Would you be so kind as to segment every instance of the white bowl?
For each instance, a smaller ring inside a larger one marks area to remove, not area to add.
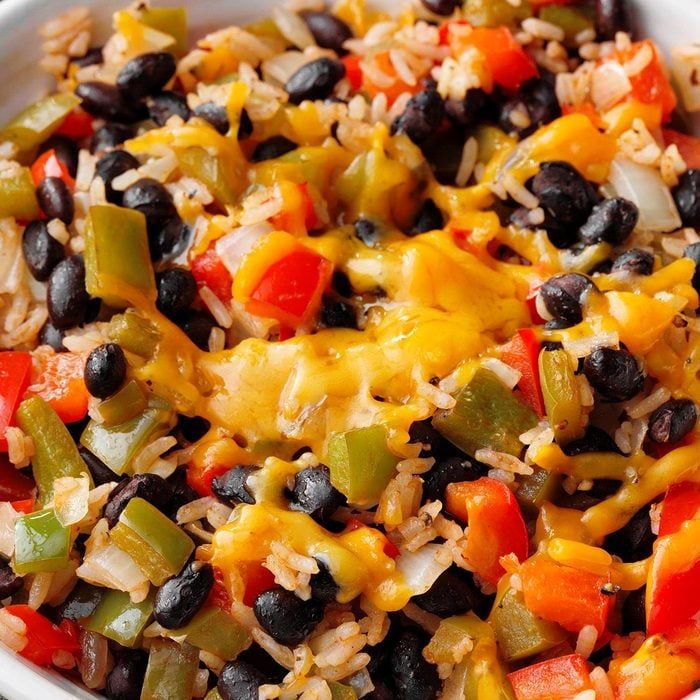
[[[129,0],[5,0],[0,3],[0,64],[3,68],[4,87],[0,107],[0,124],[4,123],[30,103],[45,94],[51,84],[37,66],[42,52],[36,32],[39,26],[62,11],[77,4],[90,6],[97,21],[98,31],[107,36],[109,29],[111,12],[127,5]],[[0,693],[10,700],[37,700],[43,697],[51,700],[88,699],[96,697],[55,673],[41,669],[0,647]],[[700,41],[700,0],[633,0],[635,5],[635,20],[643,33],[650,35],[666,50],[672,45]],[[217,27],[248,21],[264,15],[281,0],[156,0],[156,4],[188,7],[191,38]],[[399,5],[395,0],[372,0],[373,4],[391,9]],[[697,132],[700,133],[700,123],[696,119]],[[693,696],[700,700],[700,693]]]

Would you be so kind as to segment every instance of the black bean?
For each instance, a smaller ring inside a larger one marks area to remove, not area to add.
[[[82,445],[78,445],[78,449],[81,457],[86,464],[94,481],[96,486],[120,480],[121,477],[114,472],[108,467],[95,455]]]
[[[123,206],[139,211],[145,215],[149,232],[156,232],[171,219],[177,217],[177,212],[170,194],[164,186],[156,180],[151,178],[142,178],[125,190],[123,194]]]
[[[250,647],[239,654],[235,660],[248,663],[264,675],[268,683],[280,684],[289,671],[281,666],[263,649],[257,645],[251,645]]]
[[[625,271],[632,274],[645,275],[649,275],[653,272],[654,258],[653,254],[647,251],[639,249],[631,249],[620,254],[612,265],[611,272]]]
[[[256,471],[257,467],[245,465],[241,465],[232,468],[220,476],[213,479],[212,484],[212,491],[217,497],[226,503],[233,505],[239,503],[254,504],[255,500],[254,496],[247,486],[247,480],[250,475]]]
[[[459,169],[465,140],[465,135],[462,127],[453,127],[440,130],[419,146],[424,156],[431,168],[435,177],[440,184],[454,186],[457,173]]]
[[[626,349],[600,348],[595,350],[583,360],[583,368],[586,378],[599,395],[606,401],[615,402],[625,401],[631,399],[641,391],[645,377],[635,358]]]
[[[178,427],[181,435],[185,441],[192,443],[197,441],[203,437],[209,430],[212,424],[207,420],[200,416],[192,416],[178,415]]]
[[[461,4],[459,0],[421,0],[422,3],[427,9],[435,14],[442,16],[448,16],[452,14],[457,7]]]
[[[352,31],[346,23],[331,13],[322,11],[306,11],[301,13],[302,18],[311,32],[317,44],[323,48],[330,49],[341,55],[348,53],[343,47],[343,43],[354,36]]]
[[[409,429],[409,442],[413,444],[418,443],[422,444],[421,456],[434,456],[438,461],[457,456],[459,450],[441,435],[432,425],[431,420],[425,420],[412,423]]]
[[[379,227],[372,221],[365,218],[359,218],[353,224],[355,236],[369,247],[374,247],[381,237]]]
[[[441,211],[432,199],[426,199],[417,214],[409,233],[409,235],[416,235],[430,231],[442,229],[444,225],[444,218]]]
[[[90,149],[91,153],[96,154],[112,149],[133,137],[136,133],[133,127],[127,125],[116,123],[108,123],[96,130],[90,141]]]
[[[48,345],[56,352],[64,352],[68,350],[63,344],[63,340],[65,336],[64,332],[58,328],[49,320],[47,320],[42,327],[39,333],[39,343],[43,345]]]
[[[256,618],[265,631],[277,642],[289,646],[295,646],[303,641],[313,630],[322,619],[324,606],[314,599],[304,601],[291,592],[284,589],[272,589],[261,593],[256,597],[253,607]]]
[[[544,305],[555,320],[565,323],[566,327],[573,326],[581,322],[583,318],[583,305],[587,296],[595,287],[591,280],[584,275],[577,273],[569,273],[550,278],[539,290],[540,297]]]
[[[591,245],[600,242],[605,242],[618,245],[624,242],[634,230],[639,217],[638,207],[632,201],[619,197],[604,200],[595,206],[586,222],[579,230],[579,236],[584,244]]]
[[[46,281],[57,264],[65,258],[64,247],[49,232],[46,222],[38,220],[30,223],[26,226],[22,238],[22,249],[24,257],[30,272],[37,281]]]
[[[181,507],[191,502],[200,498],[200,494],[190,487],[187,481],[187,472],[186,468],[178,468],[167,480],[171,488],[172,492],[166,513],[171,519],[176,520],[177,511]]]
[[[127,366],[126,358],[123,351],[117,343],[106,343],[91,351],[86,361],[84,373],[85,384],[90,394],[98,398],[104,399],[112,395],[122,384],[126,378]]]
[[[374,690],[368,694],[363,696],[364,700],[395,700],[395,697],[393,693],[385,683],[375,678],[373,680]]]
[[[123,94],[115,85],[94,81],[79,83],[75,90],[75,94],[82,99],[82,107],[90,114],[108,121],[121,122],[129,124],[143,119],[146,112],[140,103]]]
[[[630,32],[631,28],[631,23],[630,8],[627,0],[596,0],[596,29],[599,40],[614,40],[615,36],[617,32]]]
[[[164,126],[169,119],[175,115],[186,121],[190,118],[191,112],[183,95],[173,91],[164,91],[154,95],[146,100],[149,116],[158,126]]]
[[[82,256],[74,255],[59,262],[53,270],[49,278],[47,292],[47,305],[50,319],[55,327],[64,330],[83,323],[86,317],[90,298],[85,288],[85,268]]]
[[[109,700],[140,700],[147,663],[147,654],[140,650],[126,651],[117,660],[106,680],[105,693]]]
[[[178,216],[168,220],[165,224],[156,231],[149,232],[149,248],[151,259],[154,261],[166,260],[178,257],[184,250],[187,246],[190,240],[192,232],[189,226],[185,223]]]
[[[190,307],[196,299],[198,291],[196,280],[190,271],[182,268],[172,268],[159,273],[157,277],[157,297],[156,306],[166,317],[173,318],[179,313]]]
[[[189,310],[177,318],[177,323],[183,331],[196,346],[202,350],[208,350],[208,345],[211,332],[216,325],[212,317],[207,313],[195,310]]]
[[[41,209],[49,219],[59,219],[68,226],[73,220],[75,210],[73,197],[70,190],[64,181],[57,177],[46,177],[41,182],[37,188],[36,192],[37,200]]]
[[[687,227],[700,228],[700,169],[689,169],[680,177],[679,184],[673,189],[673,196],[683,223]]]
[[[504,103],[502,107],[499,120],[501,128],[508,133],[514,133],[521,138],[529,136],[542,126],[561,116],[561,109],[553,86],[547,79],[533,78],[522,85],[516,96]],[[526,126],[522,126],[512,120],[513,112],[525,113],[529,122]]]
[[[155,597],[153,613],[156,621],[166,629],[177,629],[183,627],[189,623],[204,604],[214,583],[214,571],[210,564],[200,561],[195,561],[187,564],[180,573],[166,581],[158,590]]]
[[[695,426],[697,419],[697,410],[693,401],[686,399],[670,399],[651,413],[648,424],[648,434],[653,441],[659,443],[675,443],[683,439]]]
[[[394,120],[391,128],[392,134],[402,133],[407,135],[414,143],[419,144],[423,143],[438,130],[445,115],[444,101],[436,90],[423,90],[410,99],[401,115]]]
[[[128,171],[139,167],[139,163],[134,156],[123,150],[116,150],[108,153],[101,157],[96,165],[95,171],[95,175],[101,178],[105,185],[105,190],[107,201],[119,205],[122,201],[123,193],[112,188],[111,183],[118,176]]]
[[[567,455],[572,456],[579,454],[593,452],[608,452],[619,453],[619,449],[610,435],[603,430],[594,426],[589,426],[583,436],[564,445],[562,449]]]
[[[245,107],[241,112],[240,116],[239,127],[237,136],[240,141],[244,140],[248,138],[253,134],[254,126],[252,121]]]
[[[637,512],[624,527],[609,535],[605,539],[604,546],[607,551],[619,557],[626,562],[638,561],[651,555],[654,542],[656,538],[652,531],[651,520],[649,514],[649,507],[647,506]]]
[[[4,599],[13,595],[23,587],[23,581],[22,577],[16,574],[8,564],[2,562],[0,565],[0,599]]]
[[[332,277],[331,284],[332,287],[340,296],[348,298],[353,295],[353,288],[350,280],[346,273],[341,270],[335,270]]]
[[[116,84],[119,89],[133,99],[145,97],[163,88],[174,75],[176,70],[176,62],[174,56],[167,52],[153,52],[139,55],[128,61],[120,71],[116,80]]]
[[[323,302],[321,310],[321,322],[325,327],[332,328],[346,328],[357,329],[357,319],[356,312],[353,306],[347,302],[330,299],[326,297]]]
[[[267,682],[267,679],[253,666],[243,661],[235,660],[225,664],[221,671],[217,684],[217,691],[224,700],[257,700],[259,696],[259,687]]]
[[[305,513],[318,521],[324,521],[331,517],[336,510],[344,501],[342,494],[331,484],[330,473],[327,467],[322,465],[315,468],[305,468],[296,475],[289,496],[291,510]]]
[[[193,111],[194,115],[208,122],[219,133],[223,135],[227,134],[230,128],[230,124],[226,108],[213,102],[206,102],[197,106]],[[240,137],[240,129],[239,131],[239,139]]]
[[[476,480],[481,476],[479,468],[467,460],[463,460],[458,457],[450,457],[438,461],[423,477],[424,481],[423,497],[430,501],[440,500],[444,502],[444,495],[446,487],[451,483]]]
[[[323,57],[302,65],[288,80],[285,85],[285,89],[289,96],[289,102],[297,105],[306,100],[321,100],[330,96],[335,86],[345,75],[345,66],[339,60]]]
[[[646,632],[646,607],[645,603],[646,593],[646,586],[643,587],[629,593],[624,602],[622,608],[622,612],[623,634],[629,634],[635,631]]]
[[[101,47],[94,47],[89,49],[85,55],[81,57],[73,59],[73,63],[80,67],[85,67],[93,65],[98,65],[103,63],[103,52]]]
[[[483,121],[491,121],[490,117],[494,111],[494,102],[489,94],[480,88],[472,88],[466,91],[465,97],[461,100],[449,99],[445,100],[445,112],[447,117],[455,124],[466,127],[472,127]]]
[[[474,582],[469,580],[468,575],[453,565],[441,574],[426,593],[414,597],[412,601],[422,609],[430,613],[443,618],[465,613],[473,609],[479,602],[482,596]]]
[[[390,673],[398,696],[404,700],[432,700],[437,697],[437,693],[441,686],[436,667],[425,660],[421,652],[428,642],[417,630],[407,629],[401,632],[395,642],[389,658]]]
[[[700,293],[700,242],[689,244],[684,250],[684,257],[692,260],[695,264],[695,269],[692,281],[693,287]]]
[[[331,603],[336,601],[337,594],[340,589],[338,585],[335,581],[329,569],[323,561],[317,558],[317,563],[319,568],[319,572],[311,576],[310,583],[313,598],[325,604]]]
[[[261,162],[278,158],[298,148],[297,144],[281,135],[276,135],[258,144],[253,151],[251,157],[252,162]]]
[[[38,151],[39,155],[53,149],[56,156],[67,169],[73,178],[76,176],[78,164],[78,154],[79,150],[78,146],[74,140],[66,136],[60,135],[53,135],[40,146]]]
[[[61,617],[71,620],[77,620],[88,617],[96,610],[103,596],[103,589],[83,581],[79,581],[59,608],[58,611]]]
[[[161,511],[166,511],[172,496],[172,489],[169,483],[161,477],[154,474],[142,473],[122,481],[112,490],[104,510],[104,516],[108,521],[110,528],[117,524],[120,515],[130,500],[135,497],[143,498]]]

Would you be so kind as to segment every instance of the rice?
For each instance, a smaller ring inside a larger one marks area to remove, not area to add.
[[[213,327],[210,333],[208,341],[208,348],[210,352],[219,352],[225,350],[226,340],[226,334],[220,327]]]
[[[586,658],[590,656],[594,650],[598,637],[598,633],[596,627],[589,624],[582,627],[578,635],[575,649],[576,653]]]
[[[469,137],[465,143],[462,151],[462,155],[456,177],[455,182],[458,187],[462,187],[466,186],[473,173],[478,157],[478,143],[474,137]]]
[[[664,403],[671,397],[671,393],[667,387],[659,385],[651,394],[643,398],[638,398],[624,404],[625,413],[632,419],[637,419],[647,416]]]
[[[528,189],[519,182],[511,172],[507,172],[502,178],[502,185],[505,189],[506,193],[510,195],[517,203],[529,209],[536,209],[539,205],[539,201],[536,196],[531,193]]]
[[[224,328],[229,328],[233,325],[233,320],[229,311],[224,303],[205,285],[199,288],[199,293],[200,297],[218,324]]]
[[[270,545],[270,553],[265,560],[264,565],[274,576],[276,582],[285,589],[294,593],[303,600],[309,600],[311,596],[310,580],[312,575],[319,572],[319,566],[315,559],[297,553],[282,541],[273,541]]]
[[[5,435],[8,448],[8,460],[17,468],[23,468],[29,465],[30,460],[34,453],[34,443],[32,438],[24,433],[19,427],[10,426],[6,428]]]
[[[524,30],[534,37],[547,40],[563,41],[565,36],[564,30],[559,26],[537,18],[532,17],[524,20],[521,25]]]
[[[389,532],[418,511],[422,494],[422,483],[419,477],[404,472],[392,479],[382,493],[375,516],[375,523],[383,523]]]
[[[507,453],[482,448],[477,450],[474,455],[477,461],[481,462],[503,472],[521,475],[533,475],[533,469],[516,457]]]
[[[271,16],[281,34],[294,45],[302,49],[312,46],[316,44],[314,37],[304,21],[295,13],[282,6],[278,6],[273,8]]]

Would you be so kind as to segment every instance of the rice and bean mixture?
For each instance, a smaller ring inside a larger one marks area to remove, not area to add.
[[[78,6],[41,27],[42,67],[56,77],[56,90],[21,113],[0,132],[0,636],[2,645],[111,699],[460,700],[674,700],[700,685],[700,456],[696,408],[700,398],[700,140],[688,133],[685,118],[700,107],[700,48],[676,46],[667,60],[652,40],[634,36],[625,0],[414,0],[385,15],[360,0],[287,0],[254,24],[225,26],[189,44],[185,10],[139,2],[113,15],[113,34],[100,45],[88,9]]]

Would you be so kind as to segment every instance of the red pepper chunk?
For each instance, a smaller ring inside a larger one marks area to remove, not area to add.
[[[345,67],[345,74],[350,83],[352,90],[355,92],[359,91],[362,87],[363,76],[360,64],[361,57],[353,54],[349,54],[344,57],[341,60]]]
[[[463,522],[468,522],[469,526],[467,540],[463,555],[475,572],[491,583],[496,584],[505,571],[499,561],[502,556],[514,553],[520,562],[528,556],[528,536],[526,526],[519,506],[512,492],[504,483],[484,476],[476,481],[449,484],[446,491],[446,502],[447,510]]]
[[[62,135],[77,140],[91,136],[94,132],[93,125],[93,117],[82,109],[76,108],[65,119],[55,132],[55,134]]]
[[[594,688],[589,673],[589,665],[586,659],[577,653],[565,656],[549,659],[508,674],[508,678],[513,688],[517,700],[572,700],[578,693]]]
[[[0,451],[7,452],[7,444],[5,436],[7,427],[14,425],[14,419],[15,413],[29,383],[31,364],[31,356],[28,352],[4,351],[0,353]]]
[[[682,133],[671,129],[662,129],[665,146],[676,145],[680,153],[688,168],[695,169],[700,168],[700,138]]]
[[[700,518],[700,483],[690,482],[682,482],[670,486],[661,505],[658,538],[678,532],[685,521]]]
[[[331,262],[311,250],[301,247],[269,266],[251,294],[245,309],[252,314],[268,318],[273,318],[288,326],[296,327],[308,321],[319,309],[322,295],[332,276],[333,266]]]
[[[75,182],[64,163],[57,156],[54,149],[50,149],[39,156],[31,167],[31,173],[34,184],[38,187],[43,180],[48,177],[55,177],[63,180],[70,190],[74,190],[75,186]]]
[[[600,637],[605,630],[613,605],[615,596],[603,593],[602,589],[609,581],[608,577],[594,574],[557,563],[544,554],[538,552],[521,565],[520,570],[525,604],[532,613],[547,620],[555,622],[571,632],[579,632],[585,625],[594,625]]]
[[[260,562],[250,562],[239,567],[239,572],[244,581],[243,603],[251,608],[259,594],[278,587],[275,581],[273,573]]]
[[[220,465],[205,467],[199,469],[192,465],[188,465],[187,470],[187,483],[193,489],[202,497],[213,495],[212,488],[212,483],[214,479],[222,475],[230,469],[230,466]]]
[[[0,455],[0,501],[5,502],[22,502],[29,499],[33,499],[35,486],[34,481],[15,468],[9,461],[5,455]]]
[[[212,246],[203,254],[193,259],[190,264],[191,270],[199,288],[206,286],[224,303],[228,303],[232,297],[232,279],[228,270],[221,259]]]
[[[538,358],[541,345],[532,329],[520,329],[512,339],[502,347],[501,356],[503,361],[521,373],[521,377],[518,383],[524,402],[541,417],[545,415],[545,408],[539,375]]]
[[[77,638],[52,623],[45,617],[31,608],[27,605],[11,605],[4,608],[7,612],[21,619],[26,625],[27,644],[19,653],[29,660],[40,666],[47,666],[51,664],[55,652],[64,651],[75,655],[80,648]]]

